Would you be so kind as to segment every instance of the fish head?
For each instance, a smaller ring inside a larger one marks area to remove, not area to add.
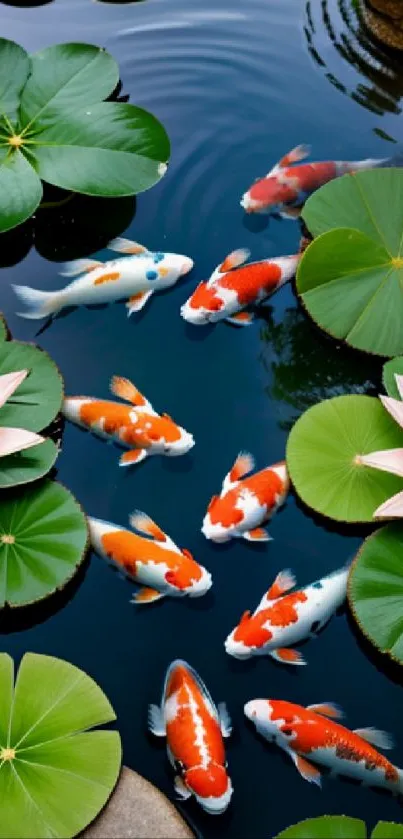
[[[166,253],[162,254],[156,254],[154,260],[159,259],[155,266],[155,270],[150,273],[155,273],[155,279],[158,279],[160,288],[167,288],[173,286],[181,277],[186,275],[192,270],[194,263],[192,259],[183,255],[171,253]]]
[[[221,496],[214,495],[211,500],[204,518],[201,530],[203,534],[206,538],[218,543],[222,543],[226,542],[233,537],[245,517],[244,511],[234,504],[234,499],[229,498],[228,493]]]
[[[164,425],[162,429],[162,435],[164,439],[164,454],[171,457],[178,456],[185,454],[195,445],[195,441],[193,435],[177,424],[171,418],[165,415],[162,418]]]
[[[251,657],[255,651],[261,649],[272,637],[272,632],[261,623],[265,620],[262,614],[252,616],[250,611],[245,611],[242,616],[238,625],[228,637],[225,642],[225,649],[228,654],[237,659],[246,659]]]
[[[290,744],[295,737],[294,724],[298,717],[295,712],[296,707],[292,703],[280,701],[264,699],[255,699],[246,703],[244,707],[245,716],[254,724],[258,732],[264,736],[268,741],[275,741],[277,745],[287,750]]]
[[[199,565],[194,559],[191,553],[183,547],[182,552],[182,560],[175,569],[168,570],[165,575],[166,582],[180,593],[192,597],[198,597],[203,595],[212,587],[212,579],[211,575],[204,567]]]
[[[223,813],[227,808],[230,802],[233,791],[232,783],[225,767],[213,761],[204,766],[191,767],[184,774],[183,779],[189,790],[191,790],[200,806],[207,812],[212,815],[218,815]]]
[[[279,205],[294,201],[297,196],[298,190],[296,183],[291,179],[283,179],[276,175],[257,180],[243,196],[240,203],[247,213],[251,213],[264,211],[269,212]]]
[[[202,281],[197,287],[189,299],[182,306],[180,311],[181,315],[186,321],[195,325],[204,325],[219,319],[219,316],[225,305],[224,301],[217,295],[217,288],[213,285],[209,286],[207,281]]]
[[[269,467],[270,471],[275,473],[281,482],[281,490],[279,493],[278,503],[283,503],[289,491],[290,485],[290,481],[288,473],[287,466],[285,461],[281,461]]]

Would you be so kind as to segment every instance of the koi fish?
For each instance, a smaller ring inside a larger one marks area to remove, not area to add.
[[[194,437],[180,426],[167,414],[159,415],[148,401],[129,380],[115,376],[111,382],[110,388],[113,394],[130,403],[133,407],[109,400],[101,400],[89,397],[69,397],[65,399],[62,408],[63,415],[72,422],[93,432],[97,435],[131,449],[122,455],[119,461],[120,467],[139,463],[149,455],[160,454],[175,456],[186,454],[194,445]]]
[[[332,161],[309,163],[294,165],[305,159],[310,153],[310,146],[300,145],[293,149],[287,154],[270,170],[266,176],[257,180],[242,197],[240,204],[247,213],[269,213],[276,209],[284,218],[295,218],[299,216],[300,210],[306,199],[317,189],[335,178],[347,173],[351,173],[376,168],[389,159],[367,159],[353,162],[337,161]]]
[[[204,595],[210,588],[212,584],[211,574],[196,562],[188,549],[179,549],[172,540],[148,515],[136,510],[130,517],[130,525],[138,534],[111,523],[94,518],[88,518],[90,537],[93,549],[104,558],[111,562],[131,580],[141,585],[140,589],[130,601],[137,604],[146,604],[154,602],[166,596],[182,597],[186,595],[197,597]]]
[[[238,625],[225,640],[225,649],[228,654],[238,659],[245,659],[259,655],[269,655],[279,662],[303,666],[307,663],[299,651],[293,649],[293,645],[315,636],[328,622],[345,600],[349,566],[330,574],[300,590],[287,594],[297,583],[291,571],[287,570],[280,572],[252,615],[250,611],[244,612]]]
[[[254,470],[254,459],[249,453],[240,452],[232,468],[224,479],[220,496],[214,495],[211,500],[202,525],[202,532],[207,538],[219,543],[223,543],[237,537],[251,541],[263,542],[272,539],[261,525],[269,520],[280,506],[284,503],[289,487],[289,481],[285,462],[280,462],[250,476],[244,477]]]
[[[142,309],[155,291],[159,291],[175,285],[178,280],[193,268],[193,260],[186,256],[169,253],[151,252],[138,243],[122,238],[116,238],[107,245],[109,249],[128,256],[104,262],[91,259],[79,259],[66,264],[60,275],[68,277],[80,275],[65,288],[55,292],[46,292],[34,289],[27,286],[13,285],[14,290],[21,301],[31,308],[27,311],[16,313],[22,317],[30,319],[38,319],[55,315],[67,306],[87,305],[109,303],[127,298],[128,316]]]
[[[232,729],[231,722],[225,703],[221,703],[216,707],[205,685],[194,669],[184,661],[178,659],[172,662],[168,668],[163,689],[161,705],[149,705],[149,729],[155,736],[167,738],[167,751],[169,760],[177,773],[174,783],[175,791],[180,798],[187,799],[193,795],[204,810],[210,814],[221,814],[228,808],[233,791],[231,780],[227,773],[227,766],[223,738],[230,736]]]
[[[393,749],[393,741],[390,735],[374,728],[363,728],[352,731],[334,721],[343,716],[341,709],[332,703],[313,704],[306,707],[285,701],[261,699],[255,699],[243,706],[246,717],[253,722],[258,732],[269,741],[273,741],[289,755],[299,773],[307,781],[321,786],[321,774],[315,763],[330,769],[333,775],[341,775],[360,780],[363,784],[385,788],[399,794],[403,793],[403,770],[396,767],[376,749]]]
[[[182,306],[180,311],[183,318],[194,325],[203,325],[223,320],[239,326],[248,325],[255,319],[253,313],[244,311],[246,307],[258,304],[267,299],[294,276],[302,254],[269,259],[244,265],[250,254],[249,250],[242,249],[231,252],[221,264],[216,267],[209,280],[200,283],[191,296]]]

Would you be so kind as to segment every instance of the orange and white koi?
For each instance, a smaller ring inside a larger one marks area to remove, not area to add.
[[[53,292],[45,292],[26,286],[13,285],[14,290],[21,301],[29,307],[27,311],[18,313],[22,318],[37,319],[55,315],[65,307],[72,306],[110,303],[120,300],[127,299],[128,316],[141,310],[154,292],[171,287],[193,268],[193,260],[186,256],[171,253],[151,252],[141,245],[126,239],[116,238],[107,245],[109,249],[126,255],[125,257],[104,262],[92,259],[78,259],[65,265],[61,276],[80,276],[63,289]]]
[[[228,774],[223,738],[230,736],[232,730],[231,721],[225,704],[221,703],[216,707],[205,685],[194,669],[184,661],[177,659],[168,667],[160,706],[154,705],[149,706],[149,729],[155,736],[167,738],[167,751],[170,762],[177,772],[174,783],[176,793],[181,799],[186,799],[193,795],[204,810],[210,814],[221,814],[226,810],[230,802],[233,791],[231,780]]]
[[[363,728],[352,731],[334,721],[344,715],[338,706],[328,702],[311,705],[305,707],[289,702],[270,699],[254,699],[244,705],[244,713],[264,738],[274,742],[288,754],[302,777],[309,782],[321,786],[321,774],[315,763],[328,768],[333,775],[341,775],[359,780],[365,785],[385,788],[399,794],[403,793],[403,770],[396,767],[377,750],[393,748],[393,740],[387,733],[373,728]]]
[[[191,553],[186,548],[180,549],[172,540],[148,515],[137,510],[130,516],[130,525],[138,534],[112,523],[94,518],[88,518],[90,536],[92,547],[96,552],[109,561],[131,580],[141,585],[140,590],[134,594],[131,602],[138,604],[148,604],[167,596],[184,597],[182,596],[198,597],[203,595],[211,588],[212,582],[211,574],[195,561]]]
[[[159,415],[148,401],[129,380],[116,376],[112,379],[110,387],[113,394],[130,403],[131,407],[111,400],[101,400],[90,397],[67,397],[63,402],[62,412],[67,419],[76,424],[91,431],[97,435],[131,449],[120,457],[119,465],[124,466],[141,463],[148,455],[160,454],[175,456],[186,454],[194,445],[194,437],[180,426],[167,414]]]
[[[296,665],[307,664],[301,653],[293,648],[294,644],[316,636],[330,620],[332,616],[345,600],[349,565],[295,592],[288,593],[297,583],[291,571],[287,570],[280,572],[254,612],[246,611],[242,616],[238,625],[225,640],[225,649],[228,654],[238,659],[245,659],[259,655],[269,655],[279,662]]]
[[[278,508],[284,503],[289,487],[289,481],[285,462],[280,462],[247,477],[254,468],[254,459],[249,453],[241,452],[223,482],[221,494],[212,497],[202,525],[202,533],[212,541],[222,543],[236,537],[255,542],[263,542],[272,539],[261,525],[269,521]]]
[[[310,155],[310,146],[299,145],[286,154],[263,178],[258,178],[243,196],[240,203],[247,213],[267,213],[277,210],[286,218],[294,218],[298,217],[300,209],[305,201],[314,191],[328,182],[341,175],[375,168],[389,159],[367,159],[353,162],[337,161],[330,161],[310,163],[295,165]]]
[[[301,255],[272,258],[244,265],[250,254],[249,250],[242,249],[231,252],[226,258],[214,271],[208,281],[201,282],[190,297],[181,308],[181,315],[187,321],[195,325],[203,325],[223,320],[239,326],[249,325],[254,319],[253,313],[244,310],[249,306],[256,305],[266,300],[276,291],[293,277],[296,271]]]

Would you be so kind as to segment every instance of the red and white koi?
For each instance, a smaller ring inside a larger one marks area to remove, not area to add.
[[[246,611],[242,616],[238,625],[225,640],[225,649],[228,654],[238,659],[247,659],[253,656],[268,655],[279,662],[296,665],[303,665],[307,663],[299,651],[293,649],[294,645],[314,636],[329,622],[332,616],[345,601],[349,566],[330,574],[298,591],[289,592],[297,583],[291,571],[287,570],[280,572],[254,612]]]
[[[249,250],[241,249],[232,252],[226,258],[214,271],[208,281],[201,282],[180,310],[183,318],[194,325],[203,325],[223,320],[239,326],[248,325],[255,319],[253,313],[245,311],[246,307],[258,304],[267,299],[276,291],[293,277],[296,271],[301,255],[272,258],[244,265],[250,254]]]
[[[347,173],[352,173],[375,168],[388,159],[367,159],[353,162],[337,161],[332,161],[298,164],[310,154],[310,146],[299,145],[286,154],[263,178],[258,178],[243,196],[240,203],[247,213],[267,213],[277,210],[286,218],[294,218],[298,217],[300,209],[307,198],[317,189],[335,178]]]
[[[26,286],[13,285],[14,290],[21,301],[29,307],[27,311],[18,313],[22,318],[37,319],[55,315],[66,307],[110,303],[120,300],[127,299],[128,316],[142,309],[154,292],[169,288],[193,268],[193,260],[186,256],[171,253],[151,252],[144,246],[126,239],[116,238],[107,245],[109,249],[126,255],[125,257],[104,262],[92,259],[78,259],[65,265],[61,275],[67,277],[81,275],[65,288],[54,292],[45,292]]]
[[[372,728],[363,728],[352,731],[334,721],[344,715],[338,706],[328,702],[311,705],[305,707],[289,702],[270,699],[255,699],[243,706],[246,717],[253,722],[258,732],[266,739],[274,742],[289,755],[297,770],[306,781],[321,786],[321,774],[315,763],[328,768],[333,775],[341,775],[359,780],[365,785],[385,788],[399,794],[403,793],[403,772],[377,750],[393,748],[392,738],[385,732]]]
[[[112,523],[94,518],[88,518],[91,543],[94,550],[117,567],[124,575],[141,586],[140,590],[134,594],[131,602],[138,604],[146,604],[154,602],[166,596],[182,597],[187,595],[191,597],[198,597],[203,595],[211,588],[212,582],[211,574],[195,561],[191,553],[186,548],[180,549],[172,540],[148,515],[136,510],[130,517],[130,525],[138,534]]]
[[[67,419],[99,436],[131,449],[122,455],[119,462],[120,467],[139,463],[149,455],[162,454],[169,456],[177,456],[185,454],[194,446],[194,437],[180,426],[167,414],[159,415],[148,401],[129,380],[115,376],[111,382],[111,390],[113,394],[130,403],[131,407],[111,400],[101,400],[90,397],[67,397],[63,402],[62,412]]]
[[[220,543],[226,542],[233,538],[243,538],[249,541],[258,542],[270,541],[271,537],[261,525],[270,520],[278,508],[284,503],[289,487],[289,481],[285,462],[280,462],[247,477],[254,468],[254,459],[249,453],[241,452],[224,480],[220,496],[213,495],[203,522],[202,532],[207,538]]]
[[[155,736],[167,738],[167,751],[170,762],[177,772],[174,783],[176,793],[181,799],[186,799],[193,795],[204,810],[210,814],[221,814],[226,810],[230,802],[233,791],[231,780],[228,774],[223,738],[230,736],[232,730],[231,721],[225,704],[221,703],[216,707],[204,683],[194,669],[183,660],[174,660],[168,668],[160,707],[152,704],[149,709],[149,729]]]

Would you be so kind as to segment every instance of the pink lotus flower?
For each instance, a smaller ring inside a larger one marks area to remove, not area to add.
[[[0,427],[0,457],[22,451],[45,441],[43,437],[37,434],[21,428],[14,428]],[[24,380],[28,374],[29,370],[22,370],[17,372],[0,375],[0,408],[5,404],[7,400],[15,391]]]
[[[361,455],[357,458],[361,464],[394,474],[403,477],[403,448],[392,449],[374,452],[367,455]],[[377,508],[372,516],[375,518],[398,518],[403,517],[403,490],[389,499]],[[380,400],[385,408],[402,429],[403,427],[403,402],[387,396],[379,395]],[[403,401],[403,377],[395,374],[395,378],[398,390]]]

